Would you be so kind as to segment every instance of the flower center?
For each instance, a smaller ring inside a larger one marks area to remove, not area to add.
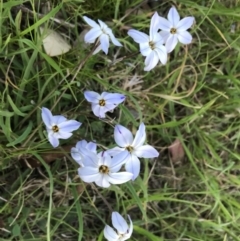
[[[152,50],[155,49],[155,43],[151,41],[150,40],[149,45]]]
[[[104,99],[100,99],[102,100],[99,100],[99,105],[101,106],[105,106],[106,103]]]
[[[109,169],[108,166],[102,165],[99,167],[99,172],[103,174],[108,174],[109,173]]]
[[[175,28],[171,28],[170,31],[171,34],[176,34],[177,33],[177,29]]]
[[[57,125],[53,125],[55,126],[52,126],[52,129],[54,133],[60,132],[59,131],[59,127]]]
[[[124,238],[125,234],[118,234],[121,241],[122,238]]]
[[[121,240],[126,237],[129,231],[128,229],[127,232],[123,234],[122,234],[118,232],[119,239]]]
[[[133,152],[134,148],[131,146],[127,146],[125,149],[129,152],[131,152],[129,153]]]

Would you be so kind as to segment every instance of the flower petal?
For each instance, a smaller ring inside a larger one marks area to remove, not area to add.
[[[119,240],[119,236],[118,235],[114,230],[114,229],[107,225],[106,225],[104,229],[104,237],[109,241],[117,241]]]
[[[115,46],[120,46],[121,48],[122,45],[115,37],[112,32],[112,30],[107,32],[112,42]]]
[[[101,44],[99,44],[98,47],[97,46],[93,53],[93,55],[97,54],[99,52],[101,52],[99,51],[103,48],[101,48]]]
[[[106,55],[108,54],[109,44],[109,36],[106,34],[102,34],[100,37],[100,44],[103,51]]]
[[[160,16],[159,17],[159,21],[158,25],[159,29],[164,30],[162,31],[170,32],[170,30],[173,26],[172,23],[171,23],[166,19]]]
[[[68,119],[61,115],[56,115],[52,117],[52,125],[59,125],[61,123],[66,121]]]
[[[95,41],[102,33],[101,29],[96,29],[94,28],[92,29],[85,34],[84,39],[85,43],[94,43]]]
[[[117,233],[124,234],[126,233],[128,229],[128,225],[124,218],[117,212],[112,212],[112,221],[113,227],[119,232]]]
[[[109,111],[112,111],[118,106],[110,103],[106,103],[108,104],[105,104],[105,106],[101,108],[104,108],[104,111],[105,113]]]
[[[48,139],[52,146],[55,148],[59,145],[59,141],[58,138],[57,138],[52,135],[48,135]]]
[[[107,175],[106,175],[108,182],[110,182],[112,184],[121,184],[127,182],[132,179],[133,175],[132,173],[128,172],[119,172],[117,173],[110,173]]]
[[[195,19],[193,18],[195,17],[186,17],[182,19],[178,22],[178,23],[176,27],[178,32],[186,31],[188,29],[193,25]]]
[[[52,124],[52,116],[53,118],[51,111],[48,109],[44,107],[42,107],[42,111],[41,113],[42,119],[45,125],[50,128]]]
[[[95,116],[96,116],[100,118],[105,118],[105,113],[106,111],[104,107],[102,107],[98,104],[92,103],[92,110]]]
[[[130,29],[127,34],[131,37],[132,37],[135,42],[138,43],[142,43],[149,42],[149,36],[146,34],[142,32],[132,29]]]
[[[168,56],[167,54],[167,50],[165,46],[161,45],[159,46],[155,49],[155,50],[161,63],[164,65],[167,63]]]
[[[93,182],[101,175],[98,170],[97,168],[91,167],[84,167],[86,166],[78,168],[78,174],[83,181],[89,183]]]
[[[102,95],[103,98],[106,102],[111,103],[115,105],[122,103],[125,99],[126,97],[125,95],[117,93],[113,93],[103,92]]]
[[[160,32],[155,32],[153,35],[153,39],[152,42],[153,40],[155,47],[156,45],[157,44],[164,44],[164,40],[160,34],[158,33]]]
[[[163,39],[164,43],[166,43],[166,42],[170,35],[171,35],[169,31],[160,31],[159,33],[160,35]]]
[[[100,94],[96,93],[98,92],[90,91],[84,91],[84,96],[87,101],[93,103],[97,103],[95,104],[99,103],[100,98]]]
[[[67,121],[60,123],[58,126],[61,132],[71,132],[78,129],[81,125],[82,123],[79,122],[75,120],[67,120]]]
[[[152,50],[149,45],[149,42],[144,42],[146,43],[140,43],[139,45],[141,54],[144,56],[148,56],[152,51]]]
[[[146,139],[146,134],[145,127],[144,123],[141,123],[139,127],[137,132],[136,133],[134,140],[132,144],[132,146],[136,149],[141,146],[142,146]]]
[[[167,40],[165,46],[167,50],[168,53],[170,53],[176,46],[178,42],[177,34],[171,34]]]
[[[86,145],[86,149],[90,150],[92,152],[96,153],[97,145],[97,144],[93,142],[90,142]]]
[[[108,188],[110,185],[110,184],[107,177],[108,177],[108,176],[104,174],[100,174],[99,176],[95,181],[96,185],[97,185],[104,188]]]
[[[140,162],[137,156],[133,155],[131,155],[126,162],[125,167],[126,171],[132,173],[133,175],[132,180],[135,180],[138,176],[140,172]]]
[[[76,148],[80,151],[82,148],[86,148],[87,145],[87,141],[85,140],[80,140],[82,141],[78,141],[76,144]]]
[[[80,165],[84,164],[82,162],[83,156],[80,151],[76,148],[74,147],[72,148],[71,149],[71,155],[74,160]]]
[[[54,136],[55,137],[59,139],[67,139],[71,137],[72,135],[72,133],[70,132],[64,132],[60,130],[59,132],[53,134]]]
[[[116,125],[114,129],[114,136],[115,142],[116,142],[118,146],[122,147],[126,147],[132,144],[133,140],[133,136],[131,132],[125,127],[121,125]]]
[[[109,28],[107,24],[106,24],[102,21],[98,19],[99,24],[101,29],[104,30],[110,29]]]
[[[93,28],[98,28],[96,27],[100,28],[100,26],[93,20],[85,16],[83,16],[83,18],[87,24],[91,26]]]
[[[192,35],[187,31],[183,31],[185,32],[181,32],[177,34],[177,35],[179,42],[181,42],[183,44],[190,44],[192,41]]]
[[[84,166],[86,166],[93,167],[98,169],[99,164],[98,166],[99,159],[96,153],[90,152],[85,148],[84,147],[81,151],[82,157],[83,155],[83,159],[82,161]]]
[[[98,153],[103,155],[101,155],[102,157],[102,164],[106,166],[110,167],[112,163],[112,159],[110,155],[105,151]]]
[[[149,37],[150,41],[152,41],[154,36],[157,32],[159,28],[159,20],[160,22],[159,16],[157,12],[155,12],[152,17],[151,20],[150,24]]]
[[[133,230],[133,224],[131,219],[129,215],[128,214],[128,218],[130,223],[127,237],[130,238],[132,234]]]
[[[180,19],[180,17],[175,7],[172,7],[169,11],[168,16],[167,16],[169,21],[173,24],[173,27],[176,27]]]
[[[121,168],[124,163],[125,165],[125,163],[127,159],[128,155],[130,155],[128,151],[127,150],[120,152],[118,155],[114,156],[113,157],[111,161],[111,165],[109,167],[111,172],[113,173],[118,172]]]
[[[139,157],[142,158],[140,157],[147,158],[152,158],[157,157],[159,156],[159,152],[153,147],[149,145],[143,145],[145,146],[141,146],[136,150],[135,150],[134,154]]]
[[[154,51],[153,50],[150,54],[150,55],[147,56],[145,60],[145,64],[144,71],[149,71],[155,67],[159,61],[158,54]]]
[[[114,148],[107,150],[107,151],[110,156],[114,156],[117,155],[122,152],[125,151],[125,148],[115,147]]]

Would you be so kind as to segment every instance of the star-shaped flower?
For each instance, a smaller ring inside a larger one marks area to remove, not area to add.
[[[92,110],[95,115],[100,118],[105,118],[105,113],[109,111],[114,111],[112,110],[125,100],[125,96],[122,94],[117,93],[113,93],[103,92],[101,95],[93,91],[86,91],[85,90],[84,95],[87,100],[87,101],[92,103]]]
[[[152,69],[158,64],[159,60],[162,64],[166,64],[167,60],[167,51],[164,45],[164,41],[163,39],[158,32],[159,18],[159,16],[156,11],[155,14],[152,16],[151,21],[150,27],[149,36],[146,34],[142,32],[132,29],[128,31],[128,35],[132,37],[133,38],[135,42],[139,43],[141,55],[146,56],[145,62],[145,66],[144,70],[146,71],[150,71]]]
[[[59,144],[59,140],[57,139],[67,139],[72,136],[72,131],[77,130],[81,125],[81,123],[75,120],[67,120],[64,116],[58,115],[53,116],[50,110],[44,107],[42,107],[42,114],[41,112],[42,119],[46,127],[48,134],[48,139],[51,144],[54,148],[58,146]]]
[[[112,223],[115,230],[111,227],[108,225],[105,226],[104,231],[104,237],[109,241],[124,241],[130,238],[132,234],[133,230],[133,225],[130,217],[128,214],[128,220],[129,218],[130,225],[128,225],[124,218],[117,212],[112,212]]]
[[[86,140],[82,140],[82,141],[77,142],[76,147],[71,148],[71,155],[74,160],[80,165],[83,166],[83,161],[85,154],[86,156],[86,151],[89,152],[97,153],[97,149],[96,151],[97,146],[96,143],[92,142],[89,142],[89,144]]]
[[[100,44],[93,53],[94,54],[98,53],[101,49],[103,50],[105,54],[108,54],[109,44],[109,39],[111,39],[112,43],[116,46],[122,46],[122,44],[117,40],[113,34],[111,29],[103,22],[100,20],[98,20],[99,25],[96,22],[89,18],[85,16],[83,16],[83,19],[93,28],[85,35],[84,39],[86,43],[94,43],[97,38],[99,38]]]
[[[115,147],[107,151],[110,155],[116,157],[116,158],[121,154],[122,156],[122,153],[126,153],[125,164],[126,171],[132,173],[133,175],[132,180],[136,179],[139,174],[140,170],[140,163],[139,158],[152,158],[160,156],[156,149],[149,145],[144,145],[146,138],[145,126],[144,123],[141,123],[134,139],[132,134],[128,129],[121,125],[116,125],[114,131],[114,137],[115,141],[119,147]]]
[[[187,31],[186,30],[190,28],[193,25],[194,21],[194,17],[186,17],[181,20],[179,15],[175,7],[173,7],[169,10],[168,17],[167,15],[168,20],[162,17],[159,17],[160,19],[158,26],[162,31],[160,31],[160,35],[163,37],[168,53],[172,51],[176,46],[178,42],[178,41],[183,44],[190,44],[192,40],[192,38],[191,34]]]
[[[122,154],[112,158],[111,157],[107,152],[101,152],[98,154],[94,154],[96,153],[89,152],[87,156],[86,154],[83,159],[83,167],[78,168],[78,173],[80,177],[83,181],[88,183],[95,182],[98,186],[106,188],[110,186],[112,184],[121,184],[126,182],[132,179],[132,173],[126,172],[118,172],[124,163],[125,155],[127,154],[123,153]]]

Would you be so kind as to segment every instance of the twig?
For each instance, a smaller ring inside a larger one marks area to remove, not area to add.
[[[19,9],[26,13],[28,13],[33,16],[36,15],[40,18],[46,17],[44,16],[46,15],[39,13],[38,13],[27,8],[23,5],[20,5],[15,8],[18,9]],[[57,19],[59,18],[50,17],[51,20],[60,24],[66,27],[74,28],[75,26],[76,25],[67,22],[63,20]]]
[[[139,4],[135,7],[129,10],[119,21],[121,22],[128,16],[137,9],[149,1],[147,0],[145,0]]]

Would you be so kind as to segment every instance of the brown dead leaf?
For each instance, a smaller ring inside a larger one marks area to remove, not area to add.
[[[184,149],[182,145],[182,144],[179,139],[176,139],[168,148],[171,158],[172,162],[176,164],[181,162],[183,159],[185,155]]]
[[[77,189],[77,193],[80,195],[84,192],[87,185],[87,183],[80,183],[76,186]]]

